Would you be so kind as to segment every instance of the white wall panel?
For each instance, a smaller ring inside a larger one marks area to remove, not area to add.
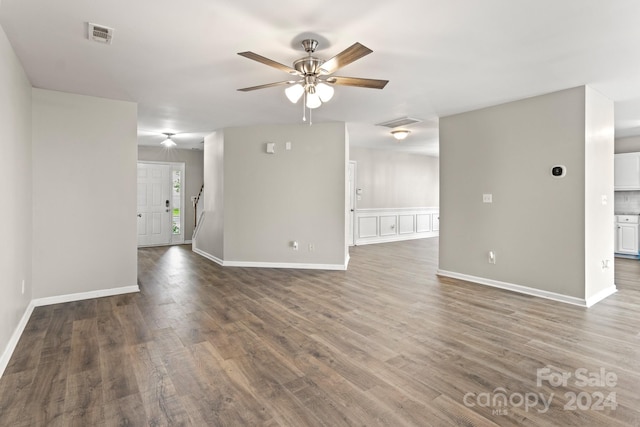
[[[358,237],[361,238],[377,237],[378,233],[377,226],[377,216],[371,216],[369,217],[362,217],[358,218]]]
[[[358,229],[356,245],[387,242],[432,237],[438,236],[437,223],[436,228],[432,228],[432,218],[438,219],[439,215],[439,208],[397,208],[395,209],[357,209],[355,216]]]
[[[419,232],[418,233],[431,231],[431,214],[417,214],[416,217],[417,224],[416,227],[416,232]]]
[[[416,215],[398,215],[399,223],[399,234],[409,234],[415,232],[414,226],[415,220]]]

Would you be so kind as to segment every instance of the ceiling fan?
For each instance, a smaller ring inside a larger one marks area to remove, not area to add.
[[[293,62],[293,68],[252,52],[239,52],[238,55],[248,58],[286,72],[299,79],[271,83],[238,89],[244,92],[278,86],[288,86],[284,93],[292,103],[297,103],[301,96],[305,98],[303,105],[310,109],[316,108],[330,100],[334,93],[333,85],[352,86],[366,88],[383,89],[389,80],[333,76],[332,74],[341,68],[373,52],[358,42],[326,61],[312,55],[318,46],[318,41],[313,39],[305,39],[301,43],[308,55]]]

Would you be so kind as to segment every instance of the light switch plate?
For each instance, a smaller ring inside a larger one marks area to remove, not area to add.
[[[266,143],[266,152],[270,154],[275,154],[275,143],[271,142],[267,142],[269,143]]]

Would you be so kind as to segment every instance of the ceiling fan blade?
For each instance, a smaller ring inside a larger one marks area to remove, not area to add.
[[[238,55],[245,57],[275,68],[286,72],[294,75],[298,75],[299,73],[298,71],[290,67],[257,54],[249,51],[245,52],[239,52]]]
[[[295,81],[280,81],[282,82],[277,82],[266,84],[255,86],[238,89],[236,90],[246,92],[261,89],[272,87],[287,85],[298,83]]]
[[[360,78],[332,76],[324,80],[328,83],[337,85],[352,86],[367,88],[382,89],[385,87],[389,80],[384,80]]]
[[[321,65],[321,72],[324,74],[330,74],[347,65],[373,52],[372,50],[357,42],[351,46],[325,62]]]

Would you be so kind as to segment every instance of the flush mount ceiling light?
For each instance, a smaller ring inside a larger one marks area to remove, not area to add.
[[[406,139],[410,133],[410,131],[409,130],[401,129],[397,129],[399,130],[395,130],[391,131],[391,133],[396,140],[400,141]]]
[[[348,77],[328,76],[341,68],[369,54],[373,51],[358,42],[332,58],[326,61],[313,56],[319,41],[312,39],[305,39],[301,43],[308,56],[295,60],[292,68],[252,52],[241,52],[237,54],[286,72],[294,76],[298,76],[299,80],[291,80],[238,89],[245,92],[276,86],[290,86],[285,89],[285,94],[292,103],[296,103],[304,96],[303,107],[303,121],[306,121],[306,109],[314,109],[329,101],[333,97],[334,91],[333,85],[353,86],[367,88],[382,89],[389,81],[382,80]]]
[[[164,133],[162,134],[167,136],[167,139],[160,143],[164,146],[164,147],[169,148],[175,147],[177,144],[170,138],[176,134],[170,133]]]

